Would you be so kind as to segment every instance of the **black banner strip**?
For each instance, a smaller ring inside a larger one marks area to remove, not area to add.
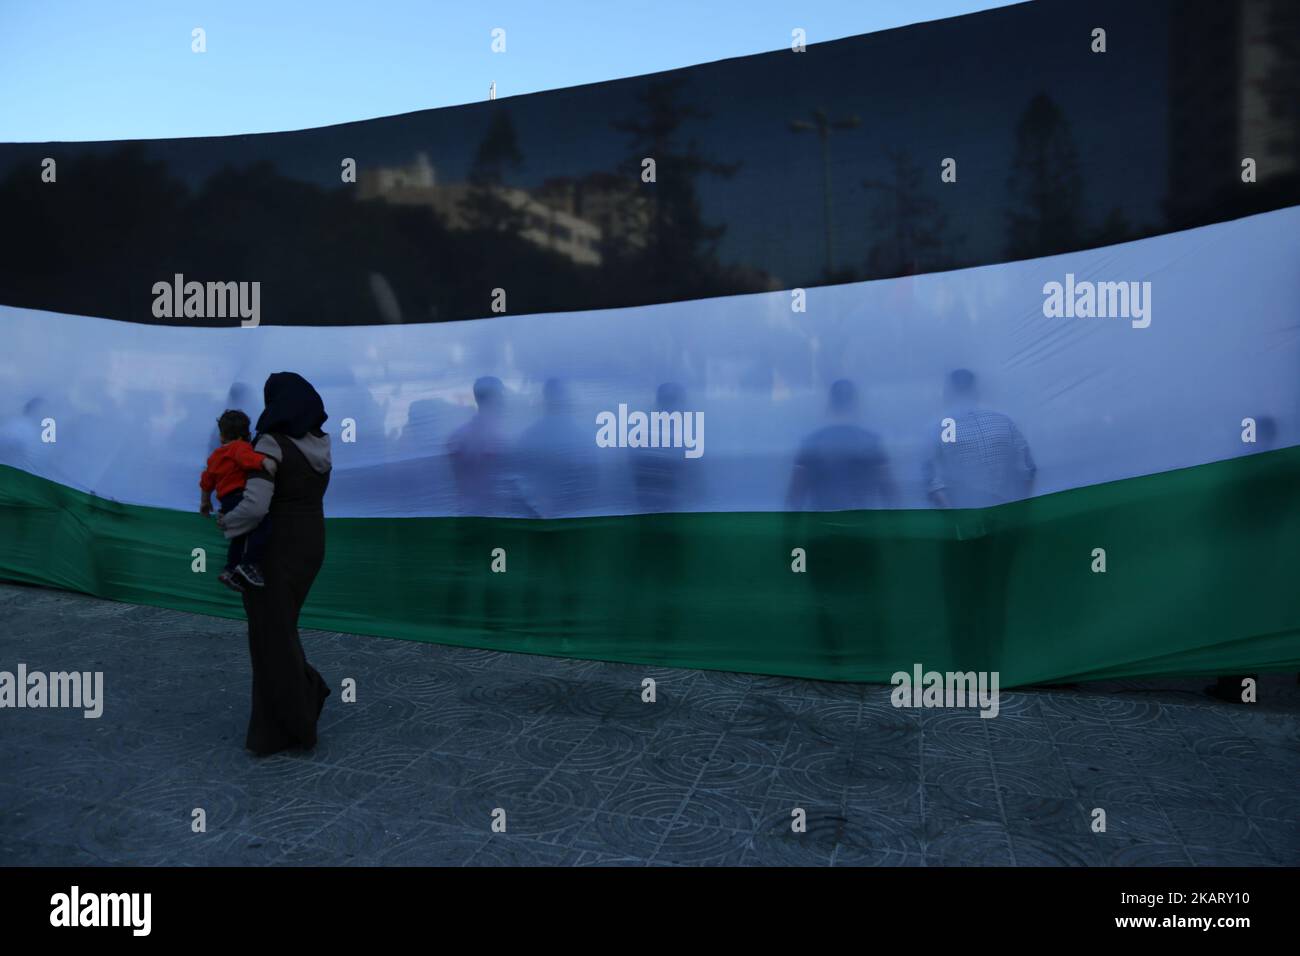
[[[1044,0],[941,21],[634,78],[304,131],[216,138],[0,145],[0,304],[149,323],[331,325],[461,320],[497,315],[614,308],[931,272],[1055,254],[1151,236],[1300,203],[1300,5],[1260,0]]]
[[[677,902],[658,906],[655,926],[710,926],[718,910],[679,892],[694,886],[706,897],[725,878],[734,899],[779,907],[794,876],[789,868],[732,869],[722,877],[708,868],[623,869],[617,876],[582,869],[545,872],[460,869],[314,869],[306,862],[288,873],[281,868],[109,868],[0,870],[0,910],[9,937],[25,942],[63,937],[77,946],[113,946],[150,938],[161,943],[200,940],[209,945],[244,945],[267,926],[289,925],[296,945],[378,942],[401,932],[422,932],[451,903],[465,928],[505,916],[511,926],[526,926],[573,910],[572,893],[581,893],[587,908],[576,914],[589,932],[628,932],[641,924],[636,894],[670,894]],[[962,868],[801,870],[796,878],[823,904],[862,912],[864,927],[874,941],[915,946],[927,925],[935,946],[976,944],[1026,936],[1180,941],[1205,940],[1222,949],[1255,939],[1251,931],[1275,938],[1287,928],[1292,870],[1193,868],[1114,869],[986,868],[977,877]],[[795,914],[774,920],[747,919],[743,909],[724,928],[731,938],[744,938],[747,922],[768,937],[788,925],[805,929],[810,916]]]

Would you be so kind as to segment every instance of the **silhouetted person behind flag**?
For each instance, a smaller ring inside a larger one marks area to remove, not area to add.
[[[944,392],[944,417],[952,419],[947,438],[942,433],[923,469],[928,495],[937,507],[947,509],[984,509],[1029,497],[1037,469],[1027,443],[1012,419],[1001,413],[980,408],[975,375],[967,369],[957,369],[948,376]],[[1014,555],[1011,529],[1005,528],[996,512],[979,511],[955,516],[943,555],[943,581],[952,654],[948,666],[966,668],[972,664],[983,664],[988,669],[1000,669],[1004,634],[1007,578]]]
[[[229,388],[226,399],[225,409],[237,409],[246,413],[254,422],[260,414],[261,408],[261,403],[251,385],[243,382],[234,382]],[[222,445],[222,436],[218,427],[214,424],[209,430],[206,450],[210,453]],[[207,418],[216,418],[211,414],[207,414]]]
[[[448,455],[461,515],[506,516],[532,512],[524,503],[512,470],[510,443],[505,431],[506,392],[503,383],[495,376],[483,376],[475,381],[473,388],[477,411],[472,419],[452,433],[448,440]]]
[[[690,460],[686,458],[682,447],[645,447],[632,449],[633,477],[637,504],[643,513],[675,512],[681,510],[695,484]],[[678,383],[664,383],[657,387],[654,412],[680,412],[684,417],[687,413],[685,389]]]
[[[515,447],[513,469],[525,497],[539,517],[554,518],[574,515],[594,505],[597,463],[594,431],[580,427],[573,418],[567,386],[559,378],[550,378],[543,385],[543,415],[522,433]]]
[[[506,576],[491,573],[492,552],[499,547],[508,550],[504,532],[493,534],[492,529],[503,527],[489,518],[533,513],[523,500],[511,470],[511,451],[504,424],[506,394],[504,384],[495,376],[482,376],[475,381],[473,388],[477,411],[473,418],[454,432],[447,441],[448,456],[458,501],[458,513],[451,558],[455,567],[462,569],[449,594],[448,611],[455,623],[465,624],[473,621],[455,621],[465,606],[467,597],[475,600],[482,593],[483,625],[493,629],[501,626],[498,590],[504,588],[504,582],[494,582],[493,578]]]
[[[425,399],[412,402],[408,409],[407,419],[394,444],[394,457],[400,460],[433,456],[436,450],[436,440],[443,404],[436,400]]]
[[[1274,555],[1283,553],[1276,536],[1289,533],[1288,510],[1295,509],[1300,481],[1293,470],[1258,462],[1259,467],[1248,472],[1248,476],[1227,487],[1225,495],[1216,498],[1211,519],[1224,526],[1222,539],[1228,541],[1249,538],[1259,553]],[[1233,589],[1234,601],[1246,606],[1254,604],[1276,605],[1278,595],[1293,591],[1295,568],[1277,568],[1279,573],[1275,579],[1254,575],[1245,580],[1239,580]],[[1258,673],[1219,675],[1215,684],[1205,688],[1210,695],[1228,703],[1243,704],[1243,681],[1248,678],[1258,682]],[[1255,454],[1260,456],[1274,449],[1277,438],[1277,424],[1273,417],[1262,415],[1256,419]],[[1231,554],[1224,554],[1224,560],[1233,561]]]
[[[40,453],[52,447],[42,443],[43,421],[54,413],[40,395],[32,397],[24,403],[18,415],[0,421],[0,465],[6,466],[44,477],[58,477],[48,469],[53,456]],[[33,556],[48,554],[54,546],[49,535],[49,513],[44,509],[28,507],[10,508],[7,517],[7,545],[13,549],[13,553]]]
[[[525,497],[542,519],[564,518],[591,508],[595,500],[597,464],[594,432],[581,428],[572,416],[567,388],[559,378],[548,379],[543,386],[543,415],[521,435],[514,449],[514,467]],[[525,618],[531,625],[556,624],[561,629],[561,647],[578,624],[577,596],[583,584],[582,532],[566,522],[540,521],[530,525],[525,606]]]
[[[678,603],[682,600],[681,590],[688,577],[683,566],[687,558],[680,530],[680,519],[671,513],[685,511],[698,485],[699,459],[686,459],[684,447],[631,448],[632,477],[637,508],[637,543],[629,578],[631,595],[624,605],[630,614],[629,633],[641,627],[647,648],[668,644],[676,639]],[[663,383],[658,386],[653,410],[657,412],[681,412],[684,419],[687,414],[685,389],[678,383]]]
[[[814,512],[807,537],[807,572],[816,591],[818,633],[830,664],[844,663],[847,642],[858,636],[868,638],[879,634],[883,619],[883,596],[879,588],[881,543],[862,534],[857,523],[837,512],[892,507],[898,498],[888,458],[877,435],[858,424],[859,410],[857,390],[851,381],[840,379],[832,384],[829,395],[829,424],[808,435],[797,452],[786,499],[786,512],[792,515],[806,511]]]
[[[19,414],[0,422],[0,463],[26,472],[36,472],[40,459],[34,451],[41,446],[42,422],[48,413],[44,400],[39,396],[34,396],[24,403]]]

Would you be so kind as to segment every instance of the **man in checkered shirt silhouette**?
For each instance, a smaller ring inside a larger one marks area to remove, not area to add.
[[[1014,422],[1007,415],[979,407],[976,376],[968,369],[957,369],[948,376],[944,391],[944,416],[953,422],[938,442],[924,469],[927,492],[935,506],[945,509],[984,509],[1029,497],[1037,469],[1026,441]],[[998,511],[954,514],[952,534],[943,551],[944,581],[952,655],[948,665],[965,669],[977,663],[990,670],[1001,669],[1006,597],[1009,571],[1014,555],[1014,529],[1005,526]]]

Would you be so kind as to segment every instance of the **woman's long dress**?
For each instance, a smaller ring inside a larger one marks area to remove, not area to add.
[[[243,599],[249,625],[249,645],[253,676],[251,714],[245,746],[261,756],[293,747],[312,748],[316,742],[316,724],[329,690],[319,673],[306,661],[298,631],[298,616],[324,559],[325,531],[322,503],[330,475],[317,473],[290,437],[274,435],[281,452],[269,514],[271,527],[263,563],[264,588],[246,588]]]

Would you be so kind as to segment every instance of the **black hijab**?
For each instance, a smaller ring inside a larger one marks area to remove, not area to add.
[[[280,372],[269,375],[264,387],[264,409],[258,420],[256,428],[259,436],[269,433],[283,434],[293,438],[303,438],[309,431],[320,435],[320,428],[327,419],[322,399],[313,386],[299,374],[292,372]]]

